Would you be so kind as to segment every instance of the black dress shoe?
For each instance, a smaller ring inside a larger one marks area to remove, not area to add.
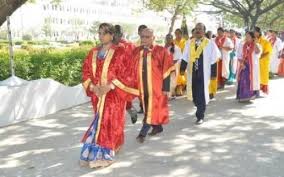
[[[210,100],[214,99],[215,95],[214,97],[214,94],[210,94],[210,96],[209,94]]]
[[[140,134],[136,137],[137,142],[142,144],[143,142],[144,144],[145,138],[146,137]]]
[[[143,114],[144,113],[143,109],[140,109],[138,112],[138,114]]]
[[[200,125],[204,123],[204,120],[202,119],[198,119],[195,124],[198,125]]]
[[[158,134],[163,132],[163,128],[162,127],[160,128],[153,128],[151,132],[147,134],[150,136],[154,136]]]
[[[135,124],[137,122],[138,114],[137,116],[137,111],[134,109],[130,109],[126,111],[130,114],[132,124]]]

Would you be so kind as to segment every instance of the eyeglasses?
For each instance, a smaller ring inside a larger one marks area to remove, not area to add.
[[[204,31],[204,29],[202,28],[195,28],[195,31]]]
[[[105,32],[100,32],[99,30],[98,34],[103,36],[109,33]]]
[[[142,35],[140,36],[142,40],[142,38],[144,38],[148,39],[152,37],[153,36],[146,35]]]

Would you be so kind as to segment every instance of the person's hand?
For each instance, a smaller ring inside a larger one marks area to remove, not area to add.
[[[100,86],[101,96],[107,94],[112,88],[111,89],[111,85],[108,84],[106,85]]]
[[[98,86],[91,84],[90,87],[90,91],[91,91],[98,97],[99,97],[103,94],[102,93],[100,86]]]

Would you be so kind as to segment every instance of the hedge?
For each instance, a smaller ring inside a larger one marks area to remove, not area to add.
[[[15,51],[15,72],[18,77],[28,80],[33,80],[43,78],[51,78],[59,82],[69,86],[73,86],[79,84],[81,81],[81,71],[83,59],[84,59],[91,47],[90,46],[86,47],[63,49],[35,49],[29,48],[28,50],[24,50],[20,49]],[[8,50],[0,50],[0,80],[4,80],[10,76],[9,69],[9,59]]]

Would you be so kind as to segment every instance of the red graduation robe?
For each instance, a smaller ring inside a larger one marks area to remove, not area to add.
[[[100,48],[98,47],[91,50],[85,60],[83,66],[83,85],[85,89],[88,96],[91,97],[91,100],[95,114],[98,114],[99,116],[98,124],[94,142],[100,146],[106,148],[108,148],[115,151],[120,148],[124,141],[124,133],[125,111],[125,107],[126,101],[133,99],[133,95],[139,95],[138,90],[133,89],[127,86],[132,80],[129,73],[127,63],[125,63],[126,57],[125,49],[122,47],[113,45],[109,50],[105,59],[104,60],[98,59],[97,55]],[[103,85],[111,83],[115,85],[115,89],[111,90],[106,94],[99,98],[92,92],[89,89],[90,83],[92,83],[95,85]],[[85,142],[87,136],[88,130],[82,140],[82,142]]]
[[[126,57],[126,61],[124,61],[129,63],[125,64],[128,66],[132,66],[128,64],[130,63],[128,62],[132,63],[131,62],[132,53],[135,48],[135,45],[134,44],[123,39],[121,39],[118,45],[119,45],[125,49]],[[130,101],[128,102],[127,102],[126,106],[126,110],[130,109],[134,106],[132,106],[132,102]]]
[[[143,105],[144,110],[146,110],[144,122],[148,124],[155,125],[168,124],[169,120],[168,99],[167,96],[163,94],[163,81],[171,75],[169,74],[175,70],[172,56],[166,48],[157,45],[150,48],[147,53],[143,55],[143,47],[138,47],[133,51],[134,71],[133,73],[136,73],[136,85],[140,93],[140,95]],[[147,74],[147,84],[145,78],[143,81],[143,60],[146,60],[147,64],[146,66]],[[145,105],[145,98],[144,94],[146,91],[148,94],[148,104]],[[145,84],[147,90],[145,90]]]

